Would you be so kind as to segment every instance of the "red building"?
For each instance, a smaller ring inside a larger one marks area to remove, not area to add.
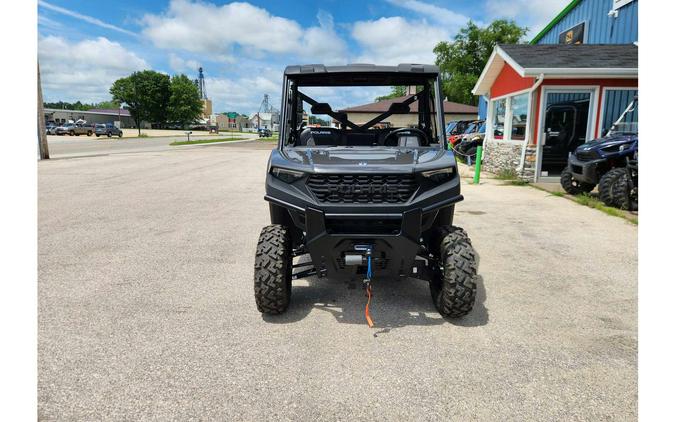
[[[582,143],[601,136],[610,125],[617,112],[609,109],[614,104],[626,104],[627,98],[638,94],[638,47],[634,44],[586,44],[572,45],[550,44],[524,45],[499,45],[494,50],[473,90],[473,94],[485,96],[488,100],[487,123],[484,162],[486,169],[494,172],[504,169],[514,169],[523,179],[535,181],[555,180],[565,166],[569,153]]]

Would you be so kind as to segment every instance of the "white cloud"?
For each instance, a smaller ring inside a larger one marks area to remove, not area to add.
[[[49,3],[42,0],[38,1],[39,6],[56,12],[65,15],[78,19],[97,26],[112,30],[129,35],[137,35],[133,32],[125,29],[105,22],[93,17],[85,15],[79,13],[59,6],[53,5]]]
[[[306,30],[303,36],[299,55],[311,62],[320,62],[326,64],[344,64],[347,59],[347,44],[339,37],[334,28],[334,24],[332,15],[324,11],[319,11],[317,18],[319,22],[319,26],[311,27]]]
[[[401,17],[390,17],[375,20],[355,22],[352,29],[352,36],[362,47],[364,51],[358,59],[359,62],[366,62],[378,64],[421,63],[427,64],[434,63],[435,59],[433,48],[441,41],[450,40],[450,31],[444,27],[431,25],[425,20],[409,21]]]
[[[486,5],[486,10],[488,17],[492,19],[505,18],[517,20],[518,24],[526,26],[531,30],[528,33],[528,38],[532,38],[562,10],[569,2],[569,0],[487,0]]]
[[[294,20],[272,15],[265,9],[241,2],[230,3],[219,6],[212,3],[183,0],[172,0],[167,11],[162,14],[147,14],[140,20],[143,27],[143,35],[150,39],[155,46],[166,49],[180,49],[191,52],[207,54],[225,61],[232,61],[235,48],[240,48],[238,52],[247,56],[260,58],[267,54],[293,54],[297,56],[327,59],[345,56],[346,46],[335,31],[331,14],[320,12],[318,16],[319,25],[305,29]]]
[[[197,73],[199,67],[200,67],[199,63],[195,60],[189,59],[187,60],[173,53],[169,53],[169,64],[170,68],[176,72],[182,73],[187,72],[188,74],[192,74]]]
[[[205,77],[207,95],[213,102],[214,112],[235,111],[249,115],[258,111],[261,102],[264,94],[269,94],[271,105],[278,109],[280,105],[281,82],[282,72],[269,69],[263,69],[255,72],[251,72],[251,76],[246,76],[237,78],[217,77]]]
[[[46,101],[54,101],[59,100],[70,101],[79,100],[87,102],[95,102],[110,99],[109,89],[112,83],[117,79],[128,75],[134,71],[149,68],[148,64],[141,58],[126,49],[118,43],[103,37],[72,43],[61,37],[53,36],[41,37],[38,43],[38,54],[39,58],[42,84]]]
[[[385,0],[389,3],[399,7],[407,9],[427,17],[432,20],[442,23],[445,25],[451,25],[459,27],[463,25],[471,19],[464,15],[442,7],[416,0]],[[482,24],[478,22],[475,23],[480,26]]]

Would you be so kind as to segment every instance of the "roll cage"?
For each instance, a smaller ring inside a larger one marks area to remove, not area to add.
[[[444,115],[438,67],[428,65],[407,65],[389,66],[357,65],[326,67],[322,65],[310,65],[308,66],[289,66],[284,73],[280,128],[279,149],[296,145],[304,128],[302,122],[303,102],[309,103],[311,114],[329,116],[339,124],[339,129],[348,133],[366,134],[392,115],[411,113],[411,105],[417,102],[417,126],[410,126],[410,133],[415,130],[424,132],[429,145],[436,144],[446,148]],[[422,87],[418,92],[399,102],[391,103],[388,109],[364,123],[357,123],[350,120],[346,112],[333,109],[329,103],[319,101],[302,91],[303,87],[343,87],[388,86],[399,85]]]

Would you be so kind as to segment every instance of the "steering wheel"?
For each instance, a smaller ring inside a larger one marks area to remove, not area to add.
[[[416,128],[399,128],[390,132],[384,137],[383,141],[383,145],[386,145],[387,140],[392,136],[403,132],[413,132],[419,134],[425,140],[424,145],[426,145],[430,144],[428,137],[426,133],[420,129]]]

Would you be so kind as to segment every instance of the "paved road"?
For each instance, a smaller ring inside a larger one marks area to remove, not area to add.
[[[294,285],[291,310],[280,318],[260,317],[253,300],[252,275],[257,232],[269,221],[262,197],[267,145],[232,145],[39,162],[39,418],[46,420],[461,420],[636,420],[637,370],[637,229],[625,221],[528,187],[498,186],[494,180],[478,186],[464,185],[465,202],[458,206],[456,223],[467,229],[480,256],[479,299],[474,311],[462,321],[445,321],[434,311],[426,283],[415,280],[376,284],[372,313],[377,328],[369,330],[363,318],[364,292],[343,281],[301,280]]]
[[[99,138],[82,136],[76,137],[49,135],[48,140],[51,158],[82,157],[122,153],[150,152],[164,151],[178,147],[170,147],[169,144],[175,141],[186,141],[188,137],[184,136],[150,137],[148,138],[111,138],[103,137]],[[190,136],[191,140],[213,139],[218,137],[227,139],[233,136],[237,138],[258,139],[258,134],[236,134],[232,135],[224,133],[220,136],[212,135]],[[184,146],[183,148],[191,148],[196,146]]]

